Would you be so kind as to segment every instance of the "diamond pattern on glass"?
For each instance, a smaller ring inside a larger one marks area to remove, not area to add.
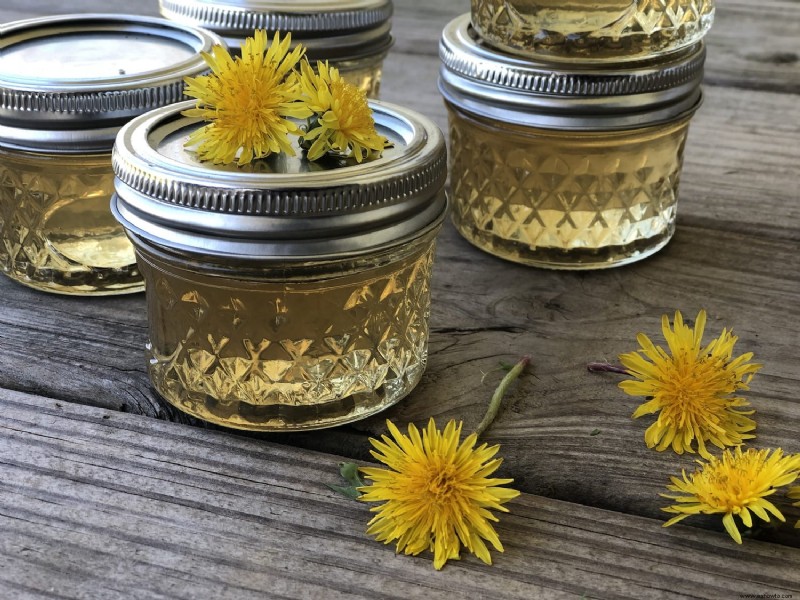
[[[0,267],[9,276],[29,286],[62,293],[95,293],[104,294],[140,290],[142,286],[133,250],[122,228],[114,219],[109,208],[114,179],[109,156],[55,156],[0,150]]]
[[[595,266],[623,261],[632,254],[646,255],[648,248],[662,245],[673,234],[677,201],[677,192],[687,126],[686,122],[627,133],[605,134],[562,134],[518,128],[513,132],[497,129],[451,112],[450,121],[451,180],[453,188],[453,220],[458,230],[470,241],[488,252],[515,261],[554,267],[582,263]]]
[[[714,13],[714,0],[581,0],[570,2],[559,0],[472,0],[472,21],[483,37],[500,48],[517,52],[585,59],[623,58],[629,59],[667,52],[692,44],[701,38],[711,26]]]
[[[237,427],[256,429],[304,428],[349,421],[384,408],[406,395],[418,382],[426,365],[433,244],[428,242],[423,249],[378,268],[364,266],[362,272],[309,284],[260,284],[243,288],[240,281],[223,280],[212,285],[160,269],[145,268],[151,326],[150,375],[157,390],[173,404],[201,418]]]

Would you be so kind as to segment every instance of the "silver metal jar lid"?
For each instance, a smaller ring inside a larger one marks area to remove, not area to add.
[[[458,108],[474,114],[514,124],[556,129],[591,130],[612,130],[651,125],[672,120],[698,109],[702,96],[700,88],[706,51],[702,43],[658,59],[617,64],[545,63],[500,52],[492,48],[479,37],[470,24],[470,14],[455,18],[444,28],[440,43],[441,62],[439,88],[445,99]]]
[[[167,250],[246,260],[282,259],[297,260],[354,256],[402,244],[439,225],[445,212],[446,150],[442,132],[427,118],[397,106],[370,100],[378,132],[394,144],[381,157],[357,164],[354,159],[327,158],[311,163],[300,152],[294,158],[281,153],[241,167],[200,162],[183,147],[190,133],[204,124],[199,119],[182,116],[181,111],[194,106],[193,101],[163,108],[134,119],[119,132],[112,158],[117,193],[112,200],[112,211],[129,232]]]
[[[0,145],[24,149],[69,152],[110,150],[119,127],[132,118],[152,109],[183,100],[184,77],[199,75],[208,69],[200,53],[222,42],[216,34],[161,19],[123,15],[84,14],[39,18],[8,23],[0,28]]]
[[[391,45],[390,24],[393,8],[391,0],[158,0],[162,16],[184,23],[207,28],[223,36],[231,48],[238,47],[243,39],[252,35],[255,28],[270,31],[292,32],[293,40],[304,43],[309,60],[353,60],[365,57],[384,54]]]

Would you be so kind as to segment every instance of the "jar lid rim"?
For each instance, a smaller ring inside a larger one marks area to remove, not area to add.
[[[483,41],[472,28],[469,13],[454,19],[444,28],[440,42],[440,88],[447,99],[458,106],[472,102],[485,104],[490,117],[493,107],[531,114],[539,112],[561,115],[565,118],[588,119],[587,127],[591,126],[592,117],[603,114],[645,113],[653,108],[663,118],[665,106],[675,105],[678,113],[685,112],[688,97],[695,96],[689,103],[695,104],[703,74],[705,48],[702,42],[658,59],[617,63],[550,63],[508,54],[493,48]]]
[[[395,144],[384,152],[384,156],[357,164],[353,159],[310,162],[303,156],[276,155],[243,169],[200,162],[183,147],[190,133],[203,124],[198,119],[181,115],[193,102],[182,103],[153,111],[129,122],[119,133],[112,156],[117,191],[116,212],[129,230],[163,245],[169,245],[169,237],[184,239],[184,245],[196,239],[197,251],[230,255],[249,244],[270,245],[270,254],[307,255],[309,245],[336,253],[393,244],[400,238],[422,230],[441,217],[446,202],[443,191],[447,170],[444,136],[432,121],[410,110],[382,102],[370,101],[378,131]]]
[[[94,132],[116,128],[134,116],[184,99],[184,77],[203,74],[208,68],[200,52],[209,52],[215,44],[224,44],[215,33],[158,18],[129,15],[99,14],[76,14],[29,19],[3,25],[0,55],[10,57],[18,53],[29,57],[32,50],[45,55],[54,47],[64,52],[73,64],[63,72],[42,75],[31,75],[12,60],[0,64],[0,125],[3,129],[2,142],[23,146],[57,146],[61,137],[74,145],[79,137],[76,133],[85,130],[88,145],[102,143],[109,147],[113,138],[98,140]],[[93,47],[104,50],[127,43],[145,46],[154,57],[125,56],[122,47],[118,56],[92,55]],[[131,73],[122,68],[130,64],[135,66]]]
[[[440,56],[445,68],[454,73],[496,86],[525,93],[567,96],[611,96],[653,92],[677,86],[702,73],[705,55],[702,42],[660,58],[616,63],[544,62],[505,53],[495,49],[483,41],[472,27],[469,13],[452,20],[443,30],[440,46]]]
[[[316,33],[326,37],[333,32],[356,31],[379,27],[391,18],[393,11],[392,0],[307,0],[290,2],[273,0],[215,0],[211,2],[203,0],[159,0],[160,13],[168,18],[217,31],[250,33],[255,29],[264,29],[268,31],[289,31],[300,36]]]

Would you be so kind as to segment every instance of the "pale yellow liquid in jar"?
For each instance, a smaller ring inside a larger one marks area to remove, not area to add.
[[[550,59],[591,61],[639,59],[662,54],[690,45],[703,37],[713,22],[714,0],[570,0],[562,2],[555,0],[472,0],[472,22],[480,34],[492,45],[508,51],[529,55],[538,55]]]
[[[54,155],[22,152],[0,148],[0,266],[4,273],[23,284],[45,291],[67,294],[88,295],[102,295],[134,292],[143,290],[143,282],[139,274],[132,245],[110,211],[109,205],[114,189],[110,154],[86,155]]]
[[[426,366],[433,239],[429,236],[405,249],[380,257],[328,264],[316,263],[263,269],[263,277],[251,281],[227,276],[213,277],[177,266],[171,259],[144,247],[140,248],[141,268],[146,279],[150,335],[150,378],[157,391],[177,408],[204,420],[236,428],[269,431],[313,429],[350,422],[386,408],[407,395],[418,382]]]
[[[466,239],[483,250],[507,260],[541,267],[567,269],[592,269],[622,265],[649,256],[664,246],[674,234],[678,187],[689,118],[664,125],[622,132],[563,132],[508,125],[474,118],[450,106],[450,147],[453,224]]]
[[[336,65],[340,68],[340,74],[345,81],[357,87],[366,94],[368,98],[379,99],[380,86],[382,73],[382,60],[380,61],[372,61],[365,66],[362,61],[355,63],[352,67],[347,64]]]
[[[342,78],[348,83],[355,86],[365,93],[368,98],[375,99],[379,98],[383,64],[386,52],[351,60],[333,60],[329,61],[330,66],[337,68]],[[318,59],[313,58],[308,60],[316,71]],[[234,54],[239,54],[238,46],[232,49]]]

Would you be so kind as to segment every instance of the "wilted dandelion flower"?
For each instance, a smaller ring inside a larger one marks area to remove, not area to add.
[[[215,46],[210,54],[202,53],[212,72],[210,75],[186,78],[186,94],[197,99],[196,108],[185,111],[183,115],[202,118],[210,123],[190,134],[186,146],[195,146],[198,158],[220,164],[236,163],[242,165],[280,151],[290,155],[296,154],[287,136],[300,133],[298,126],[286,117],[306,118],[311,112],[297,98],[296,81],[286,77],[303,55],[305,49],[299,46],[290,52],[291,40],[290,33],[282,39],[277,31],[270,46],[265,30],[256,30],[254,36],[244,42],[241,57],[232,58],[222,46]]]
[[[489,448],[485,443],[476,448],[477,434],[471,434],[459,445],[462,425],[450,420],[442,433],[431,419],[422,433],[411,423],[406,436],[392,423],[386,422],[393,439],[385,435],[379,440],[371,439],[373,456],[390,468],[361,468],[361,472],[373,483],[360,489],[363,501],[384,503],[371,509],[376,514],[369,523],[367,533],[386,543],[396,542],[396,550],[414,556],[428,549],[433,551],[435,568],[440,570],[448,559],[459,559],[461,545],[486,563],[491,565],[491,557],[485,541],[501,553],[504,549],[490,521],[498,521],[490,510],[508,511],[501,505],[519,495],[518,491],[500,486],[511,483],[512,479],[488,478],[501,464],[501,459],[493,458],[500,448],[496,445]]]
[[[645,431],[646,446],[662,451],[671,446],[676,453],[693,452],[695,440],[700,456],[710,458],[705,442],[710,442],[720,448],[741,445],[745,439],[756,437],[749,432],[755,429],[755,422],[747,416],[755,411],[741,410],[749,405],[745,399],[734,395],[738,390],[746,390],[753,375],[762,365],[749,362],[753,356],[750,352],[733,358],[733,348],[738,338],[726,329],[705,346],[700,346],[706,322],[706,311],[700,311],[693,329],[684,323],[681,313],[677,310],[672,329],[667,314],[662,317],[662,329],[669,351],[657,346],[642,332],[636,337],[641,347],[638,351],[621,355],[620,360],[634,380],[621,381],[620,386],[629,395],[650,397],[633,414],[633,419],[647,414],[658,413],[656,421]]]
[[[345,81],[341,78],[337,69],[319,61],[315,73],[308,61],[303,61],[299,78],[299,85],[303,102],[314,114],[303,136],[303,144],[308,145],[308,159],[314,161],[329,152],[352,155],[359,163],[372,154],[381,152],[386,146],[387,139],[377,133],[374,120],[365,93],[357,87]]]
[[[733,517],[738,516],[746,527],[752,527],[752,513],[768,523],[771,514],[781,521],[786,521],[781,512],[766,497],[772,495],[779,487],[790,484],[800,476],[800,455],[784,456],[781,448],[773,451],[768,449],[758,450],[750,448],[743,452],[739,446],[733,451],[726,449],[721,458],[711,457],[707,463],[697,462],[702,466],[689,476],[683,471],[682,478],[671,477],[672,484],[666,487],[676,494],[660,494],[678,503],[661,510],[677,514],[663,525],[669,526],[691,515],[700,514],[723,514],[723,523],[726,530],[738,544],[743,542]]]

